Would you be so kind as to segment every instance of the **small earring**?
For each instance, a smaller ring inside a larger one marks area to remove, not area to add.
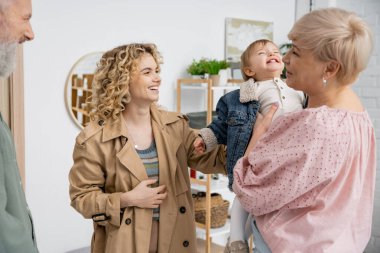
[[[326,86],[327,84],[327,80],[323,78],[323,85]]]

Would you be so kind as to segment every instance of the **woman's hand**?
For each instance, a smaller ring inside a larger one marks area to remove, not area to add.
[[[148,186],[157,182],[157,179],[149,179],[143,181],[139,184],[132,190],[128,192],[122,193],[120,200],[120,207],[123,208],[127,207],[136,206],[142,208],[157,208],[163,201],[167,197],[166,186],[162,185],[154,188]]]
[[[250,141],[244,155],[245,156],[251,152],[254,147],[259,139],[261,138],[264,133],[266,133],[270,126],[272,122],[273,117],[276,112],[278,108],[278,103],[273,103],[275,104],[272,104],[268,112],[264,115],[258,113]]]

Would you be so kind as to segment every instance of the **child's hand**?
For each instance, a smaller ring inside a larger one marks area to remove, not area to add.
[[[193,145],[195,149],[195,153],[199,155],[204,153],[206,151],[206,147],[204,141],[201,137],[197,137],[194,142]]]

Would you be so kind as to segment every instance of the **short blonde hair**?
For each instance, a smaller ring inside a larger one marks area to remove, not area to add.
[[[104,53],[98,63],[97,69],[94,75],[93,91],[93,95],[89,98],[90,114],[92,120],[97,119],[106,119],[112,117],[113,119],[117,119],[119,115],[124,109],[131,99],[129,88],[132,75],[136,73],[139,61],[144,54],[150,54],[154,59],[159,69],[162,62],[161,56],[154,44],[148,44],[134,43],[117,47]]]
[[[251,43],[245,50],[240,57],[241,59],[240,67],[242,76],[245,81],[252,77],[247,76],[244,72],[244,68],[249,66],[250,62],[250,58],[257,46],[264,46],[269,43],[275,45],[277,48],[277,45],[273,42],[271,40],[265,39],[260,39]]]
[[[369,27],[356,13],[337,8],[327,8],[313,11],[300,18],[294,25],[288,35],[290,40],[299,42],[302,48],[312,51],[315,57],[324,62],[332,60],[336,61],[340,64],[340,68],[337,73],[337,80],[345,84],[353,83],[357,78],[360,72],[364,70],[368,64],[371,53],[373,49],[373,36]]]

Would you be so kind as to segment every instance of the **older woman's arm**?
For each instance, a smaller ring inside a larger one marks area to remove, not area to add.
[[[257,114],[257,118],[255,123],[251,138],[246,150],[244,156],[246,156],[252,151],[256,144],[258,140],[262,137],[264,133],[266,133],[270,126],[272,122],[273,117],[276,112],[278,108],[278,104],[274,103],[270,108],[270,110],[264,115],[263,115],[259,113]]]
[[[323,115],[304,111],[278,118],[275,123],[257,143],[252,152],[238,160],[234,170],[234,183],[233,188],[244,208],[255,216],[269,213],[284,207],[291,208],[295,206],[299,208],[308,206],[314,203],[315,196],[333,179],[345,160],[348,149],[348,134],[344,126],[340,125],[339,120],[333,120]],[[331,123],[327,126],[325,122]]]

